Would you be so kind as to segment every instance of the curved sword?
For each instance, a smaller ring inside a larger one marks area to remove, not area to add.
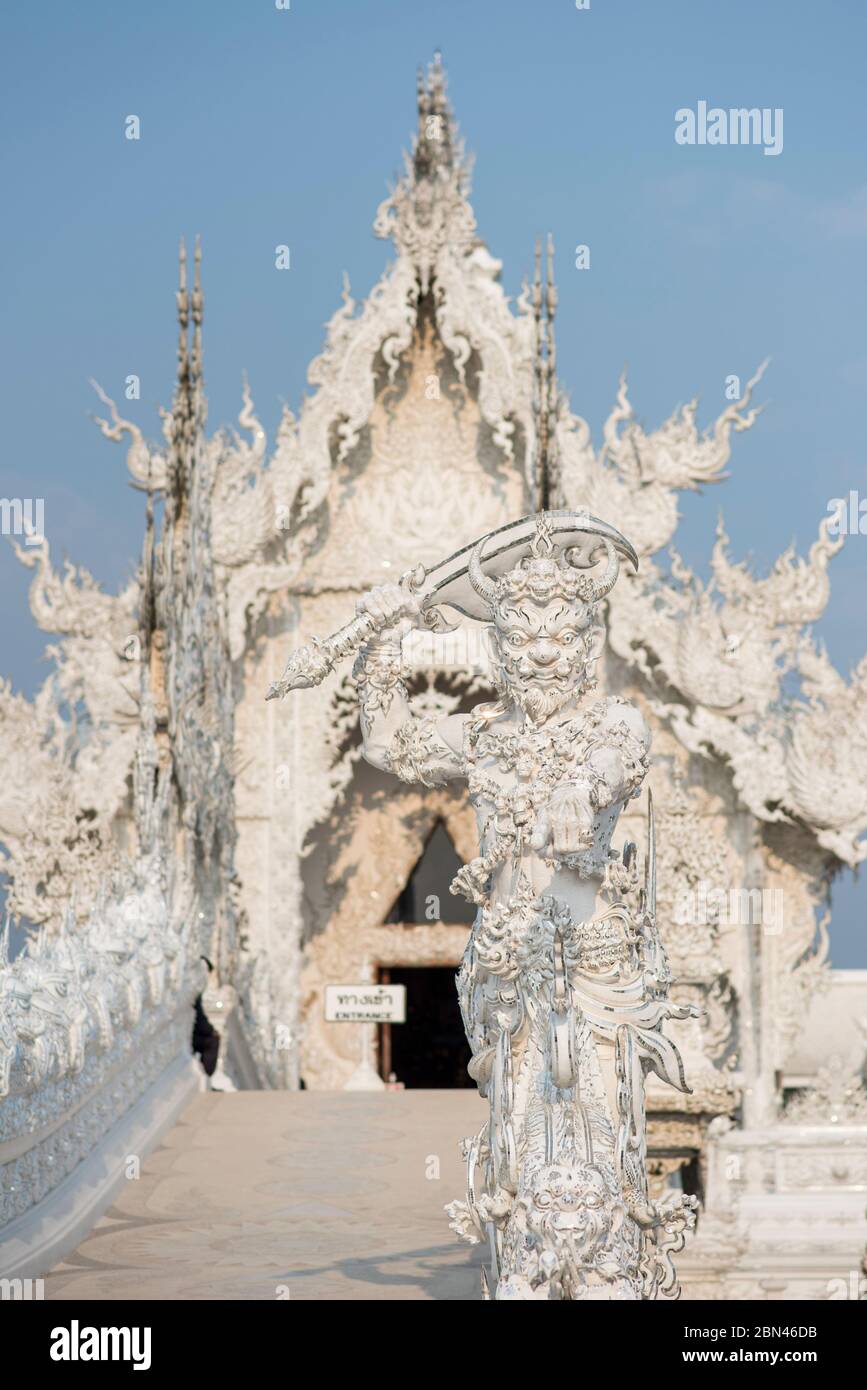
[[[469,559],[479,541],[474,541],[429,569],[420,564],[400,577],[399,585],[419,603],[426,627],[436,632],[452,631],[458,622],[449,622],[438,608],[442,603],[475,621],[486,621],[490,617],[468,579]],[[291,655],[280,679],[271,684],[266,699],[281,698],[291,690],[308,689],[321,683],[341,658],[359,649],[376,631],[376,622],[369,614],[361,614],[326,639],[314,639]],[[579,567],[589,567],[596,563],[596,554],[605,538],[610,539],[619,553],[638,569],[638,558],[631,544],[613,527],[586,512],[563,510],[546,513],[556,539],[577,554]],[[532,514],[491,531],[485,539],[485,568],[496,576],[508,571],[529,551],[539,515]]]

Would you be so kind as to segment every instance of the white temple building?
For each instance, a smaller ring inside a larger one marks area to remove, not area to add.
[[[810,633],[830,601],[830,564],[842,543],[824,519],[807,557],[786,551],[763,578],[733,557],[721,523],[708,539],[713,580],[696,578],[675,551],[679,492],[722,480],[738,433],[756,426],[755,381],[704,429],[693,401],[648,434],[636,420],[624,379],[597,442],[558,381],[553,328],[557,301],[550,260],[513,304],[500,286],[500,264],[480,237],[469,201],[468,170],[438,59],[418,85],[418,129],[403,177],[375,214],[375,232],[393,244],[392,262],[362,302],[345,292],[308,376],[313,392],[268,441],[245,383],[238,432],[206,433],[199,254],[190,290],[182,260],[179,386],[154,446],[107,401],[102,433],[128,444],[127,469],[146,497],[145,545],[138,580],[117,596],[103,593],[84,569],[54,569],[47,540],[17,547],[32,572],[31,612],[50,640],[53,670],[32,702],[0,683],[0,844],[12,918],[30,928],[28,950],[15,952],[8,927],[0,971],[0,1272],[38,1273],[71,1246],[110,1198],[118,1155],[156,1143],[200,1084],[189,1050],[192,1000],[204,989],[205,1010],[223,1035],[222,1068],[237,1088],[343,1090],[370,1058],[383,1085],[392,1072],[408,1084],[465,1085],[454,980],[469,921],[448,898],[448,856],[473,857],[475,828],[461,791],[396,785],[363,761],[350,667],[291,703],[263,700],[291,649],[348,621],[361,592],[533,510],[570,506],[610,519],[638,549],[641,565],[610,594],[604,689],[636,702],[653,728],[651,786],[657,813],[659,921],[676,980],[672,998],[700,1005],[702,1017],[672,1024],[692,1094],[648,1087],[650,1164],[657,1186],[682,1185],[702,1202],[697,1234],[678,1259],[686,1299],[824,1299],[867,1295],[863,1264],[867,1236],[867,972],[829,968],[829,889],[835,875],[867,858],[867,658],[847,681]],[[414,634],[403,649],[418,709],[462,710],[490,686],[487,650],[482,635]],[[327,984],[402,980],[417,1006],[404,1026],[326,1023]],[[625,834],[643,844],[644,805],[624,812]]]

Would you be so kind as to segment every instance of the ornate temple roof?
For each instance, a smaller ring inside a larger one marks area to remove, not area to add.
[[[133,482],[149,492],[173,493],[180,450],[209,481],[207,544],[224,613],[229,657],[242,662],[266,614],[287,593],[302,591],[311,556],[321,548],[336,471],[358,455],[382,388],[394,384],[418,341],[420,315],[428,312],[457,383],[468,392],[503,467],[519,472],[528,497],[612,517],[642,555],[641,573],[618,586],[610,600],[610,645],[645,686],[652,708],[687,750],[728,766],[740,803],[761,822],[802,824],[832,862],[855,864],[867,855],[867,660],[846,680],[810,633],[829,599],[828,564],[842,543],[824,522],[807,559],[786,551],[762,579],[731,557],[721,527],[712,550],[710,583],[702,583],[669,548],[676,536],[679,492],[720,480],[731,458],[732,437],[756,423],[752,394],[763,369],[708,427],[699,428],[694,400],[649,432],[636,420],[624,378],[598,445],[558,381],[552,326],[557,299],[550,258],[513,305],[502,289],[499,263],[479,238],[469,196],[469,166],[448,101],[440,57],[418,81],[418,125],[402,176],[376,211],[374,229],[394,242],[396,256],[364,300],[354,301],[347,286],[308,374],[314,390],[296,415],[286,407],[273,441],[267,441],[245,381],[238,430],[206,434],[201,362],[202,301],[198,265],[191,298],[183,282],[178,301],[182,329],[177,392],[159,444],[153,444],[100,393],[109,413],[98,424],[109,439],[128,439],[127,463]],[[23,563],[35,568],[30,605],[41,628],[57,636],[54,670],[31,706],[5,688],[0,695],[0,746],[9,761],[23,755],[37,772],[26,814],[12,778],[0,796],[0,836],[8,849],[7,869],[21,878],[56,819],[42,803],[75,804],[108,826],[124,802],[137,718],[125,648],[139,596],[135,585],[116,596],[104,595],[84,570],[54,572],[46,540],[18,550]],[[185,316],[191,314],[194,332],[188,349]],[[362,584],[370,576],[347,574],[344,582]]]

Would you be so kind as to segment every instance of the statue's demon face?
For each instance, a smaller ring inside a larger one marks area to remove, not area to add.
[[[519,1197],[516,1205],[528,1231],[551,1253],[543,1263],[548,1265],[548,1274],[554,1272],[554,1256],[568,1257],[567,1263],[580,1267],[595,1265],[600,1258],[605,1262],[604,1249],[621,1228],[623,1216],[622,1204],[608,1190],[602,1174],[590,1164],[578,1162],[574,1164],[548,1164],[534,1175],[530,1188]]]
[[[587,681],[590,665],[595,658],[601,629],[592,623],[590,610],[585,603],[557,598],[542,604],[524,596],[521,600],[507,599],[499,603],[494,613],[494,633],[503,690],[535,723],[546,719],[571,698],[580,693]]]

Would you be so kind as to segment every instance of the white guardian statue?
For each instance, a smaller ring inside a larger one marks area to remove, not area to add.
[[[549,511],[499,529],[429,571],[420,566],[397,583],[372,589],[358,601],[356,619],[335,636],[296,652],[269,696],[319,683],[340,656],[357,649],[356,670],[365,758],[405,781],[433,785],[465,778],[477,819],[481,854],[460,870],[451,887],[479,907],[457,980],[460,1006],[471,1051],[470,1072],[491,1109],[480,1135],[465,1142],[467,1192],[448,1207],[453,1229],[470,1243],[488,1242],[491,1270],[482,1272],[483,1296],[501,1299],[637,1300],[680,1293],[671,1258],[695,1222],[695,1199],[678,1192],[656,1203],[648,1196],[644,1078],[650,1070],[679,1091],[688,1091],[678,1050],[662,1031],[666,1017],[686,1018],[695,1008],[669,1002],[670,973],[657,926],[652,805],[643,873],[634,843],[612,848],[612,836],[625,803],[641,794],[649,757],[650,732],[638,708],[617,697],[594,699],[594,671],[606,639],[599,606],[618,578],[621,559],[638,567],[634,549],[615,528],[583,512]],[[421,718],[413,712],[402,677],[401,641],[415,626],[448,629],[442,606],[490,626],[499,699],[463,714]]]

